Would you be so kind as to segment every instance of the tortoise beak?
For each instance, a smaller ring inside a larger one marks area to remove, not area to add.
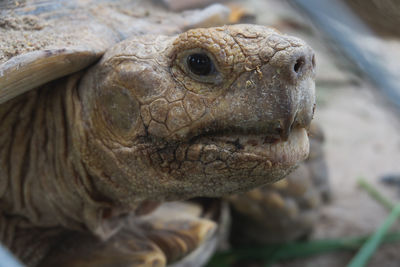
[[[215,106],[211,109],[213,112],[213,118],[217,120],[219,128],[233,129],[235,131],[254,133],[261,133],[284,140],[287,140],[293,128],[309,128],[315,110],[314,55],[313,51],[308,45],[303,45],[298,47],[294,47],[277,52],[273,58],[267,63],[261,66],[256,70],[252,70],[242,73],[222,98],[215,102]]]

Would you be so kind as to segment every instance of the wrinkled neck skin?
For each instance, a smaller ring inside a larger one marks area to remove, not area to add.
[[[314,62],[312,50],[300,40],[282,35],[264,27],[239,25],[227,27],[193,30],[175,37],[145,36],[125,41],[109,49],[100,62],[85,72],[49,84],[0,106],[1,148],[0,189],[1,203],[6,216],[20,217],[30,225],[46,227],[61,226],[71,229],[89,230],[102,238],[112,235],[118,228],[118,216],[131,211],[145,210],[149,203],[167,200],[185,199],[197,196],[218,196],[247,190],[260,185],[278,180],[290,172],[298,162],[306,158],[308,151],[308,138],[305,130],[311,121],[314,108]],[[214,63],[216,71],[204,77],[190,73],[185,58],[192,53],[205,53]]]
[[[80,111],[80,104],[76,94],[76,90],[81,74],[77,74],[67,78],[51,83],[21,96],[7,103],[0,106],[0,128],[2,132],[1,151],[0,193],[2,210],[2,241],[12,247],[14,231],[20,227],[24,228],[35,227],[56,227],[61,226],[69,229],[78,230],[90,229],[102,237],[106,236],[107,229],[103,229],[107,225],[99,226],[102,216],[111,216],[104,213],[110,212],[111,203],[95,189],[94,183],[84,164],[81,159],[80,150],[80,140],[73,128],[82,121],[76,119]]]

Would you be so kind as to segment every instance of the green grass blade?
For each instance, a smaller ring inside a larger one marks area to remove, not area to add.
[[[272,263],[284,260],[307,257],[318,254],[341,250],[354,250],[358,249],[368,240],[370,235],[352,238],[316,240],[305,242],[295,242],[286,244],[274,245],[236,249],[217,253],[211,260],[207,266],[210,267],[219,267],[230,266],[234,263],[241,260],[261,260],[267,263]],[[393,242],[400,241],[400,231],[396,231],[384,235],[382,241],[385,242]]]
[[[347,267],[363,267],[381,242],[393,242],[400,241],[400,231],[388,233],[386,233],[389,228],[400,214],[400,204],[395,206],[392,202],[385,197],[377,190],[363,179],[358,180],[359,185],[369,193],[369,195],[379,202],[379,203],[392,212],[378,230],[372,235],[350,238],[318,240],[314,240],[306,242],[292,242],[292,243],[235,249],[229,251],[218,253],[214,256],[207,267],[226,267],[231,266],[236,262],[243,260],[255,261],[254,260],[262,261],[267,264],[271,264],[278,261],[306,257],[318,254],[341,250],[360,250]]]
[[[390,211],[393,209],[395,205],[378,191],[374,186],[368,183],[365,179],[361,178],[359,178],[358,181],[359,186],[360,186],[369,193],[369,195],[388,210]]]
[[[348,265],[348,267],[360,267],[365,266],[369,259],[382,241],[386,233],[390,227],[396,220],[400,215],[400,203],[393,208],[391,213],[384,222],[371,237],[362,247],[356,255],[351,261]]]

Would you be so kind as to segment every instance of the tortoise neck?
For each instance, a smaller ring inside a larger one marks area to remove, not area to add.
[[[48,227],[55,226],[61,226],[71,229],[89,229],[101,235],[103,230],[102,218],[107,210],[108,202],[98,192],[95,187],[92,176],[88,174],[80,155],[82,137],[79,128],[83,122],[76,117],[80,115],[80,100],[76,93],[76,88],[81,75],[77,74],[70,77],[50,83],[37,90],[34,90],[0,106],[0,129],[2,133],[0,140],[0,202],[9,217],[21,216],[25,222],[38,226]]]

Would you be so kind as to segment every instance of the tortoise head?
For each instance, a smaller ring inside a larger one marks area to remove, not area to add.
[[[83,125],[80,129],[80,135],[84,140],[80,149],[83,160],[101,190],[111,197],[127,203],[149,200],[179,199],[197,196],[218,196],[233,192],[243,191],[284,177],[299,162],[307,157],[309,148],[307,130],[313,115],[315,105],[314,84],[314,55],[312,49],[299,39],[286,36],[266,27],[250,25],[236,25],[216,28],[191,30],[174,37],[141,36],[125,41],[109,49],[100,62],[84,75],[78,91],[82,106]]]

